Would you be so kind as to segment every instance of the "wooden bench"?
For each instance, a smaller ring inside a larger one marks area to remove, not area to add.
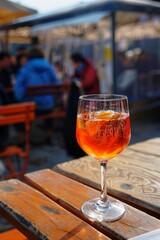
[[[48,84],[50,85],[46,85],[32,86],[28,87],[27,90],[26,96],[30,97],[42,95],[54,95],[55,97],[55,102],[59,98],[61,98],[63,94],[65,94],[69,93],[70,88],[70,84],[58,84],[60,85],[54,84]],[[56,118],[64,118],[65,116],[65,109],[62,102],[57,104],[56,104],[55,108],[52,113],[41,115],[37,115],[34,120],[38,119],[42,119],[42,120],[51,118],[55,119]],[[7,93],[13,93],[13,88],[6,88],[5,91]]]
[[[6,147],[3,151],[0,152],[0,158],[4,159],[10,172],[11,173],[4,176],[2,177],[6,178],[10,178],[19,177],[17,176],[23,177],[23,176],[26,171],[28,163],[29,157],[30,143],[29,138],[30,126],[30,122],[34,120],[35,116],[35,104],[31,102],[30,103],[12,104],[0,107],[0,126],[15,124],[20,123],[24,123],[25,125],[25,150],[24,150],[17,146],[10,146]],[[15,170],[11,159],[12,156],[18,156],[24,160],[23,165],[21,169]]]
[[[54,95],[55,97],[55,103],[56,101],[56,100],[62,100],[62,95],[65,94],[69,93],[70,88],[70,84],[59,84],[61,85],[54,84],[50,84],[48,85],[32,86],[27,88],[27,96],[30,97],[42,95]],[[37,114],[36,119],[45,119],[54,118],[52,119],[59,118],[64,118],[65,116],[65,111],[62,101],[58,104],[58,107],[56,103],[56,105],[55,108],[52,113],[42,115],[38,115]]]

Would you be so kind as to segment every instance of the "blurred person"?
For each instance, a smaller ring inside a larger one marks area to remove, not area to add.
[[[11,67],[10,54],[7,52],[0,52],[0,82],[4,88],[7,88],[12,86],[11,71]]]
[[[5,149],[9,144],[9,129],[8,125],[4,126],[0,126],[0,152],[4,150],[5,150]],[[4,105],[8,104],[7,96],[6,95],[3,88],[2,84],[0,84],[0,106],[4,106]],[[6,169],[6,168],[3,162],[3,159],[0,159],[0,180],[4,179],[3,178],[3,174],[5,173]]]
[[[84,155],[86,155],[85,154],[79,146],[76,140],[76,136],[75,133],[76,129],[76,125],[77,109],[79,96],[83,94],[96,94],[100,93],[100,88],[98,75],[96,70],[93,64],[90,59],[85,58],[81,53],[77,52],[78,53],[73,53],[71,56],[71,61],[74,71],[74,72],[71,78],[71,87],[67,102],[66,113],[66,118],[64,132],[64,138],[66,145],[67,150],[69,154],[74,156],[75,157],[80,157]]]
[[[125,60],[126,62],[125,58],[126,60],[125,53],[125,52],[120,51],[116,53],[116,77],[118,77],[122,72],[126,70],[126,67]]]
[[[9,53],[7,52],[0,52],[0,83],[1,83],[3,87],[5,92],[6,92],[6,96],[8,99],[8,103],[14,103],[15,101],[14,95],[12,90],[13,84],[13,79],[14,81],[12,67],[11,57]]]
[[[73,53],[71,56],[71,60],[74,71],[72,78],[72,80],[73,84],[79,87],[79,89],[83,89],[81,90],[86,94],[92,94],[99,93],[100,91],[99,80],[98,76],[97,71],[94,66],[90,59],[86,58],[80,53],[76,52],[78,53]]]
[[[121,69],[119,69],[119,73],[117,70],[116,80],[117,84],[117,91],[121,94],[127,95],[130,102],[136,99],[137,99],[138,92],[137,89],[137,72],[135,68],[134,61],[134,53],[132,50],[128,50],[126,53],[122,53],[119,55],[119,59],[121,63]]]
[[[17,75],[20,70],[27,62],[27,55],[24,53],[20,54],[16,57],[16,64],[14,66],[14,71],[15,77]]]
[[[149,90],[148,86],[149,78],[149,74],[152,68],[152,59],[150,59],[150,55],[146,52],[142,51],[141,52],[138,57],[136,63],[135,61],[135,66],[137,70],[138,76],[139,92],[140,96],[144,96]]]
[[[8,125],[4,126],[0,126],[0,151],[3,151],[5,148],[6,147],[8,146],[9,130]],[[4,90],[2,84],[0,84],[0,106],[3,106],[8,104],[8,100]]]
[[[26,47],[24,46],[20,46],[17,48],[16,55],[17,56],[18,56],[22,54],[25,54],[26,50]]]
[[[54,108],[54,96],[52,95],[45,95],[28,97],[26,96],[27,88],[27,87],[34,86],[53,84],[59,84],[59,81],[56,76],[53,66],[50,65],[48,61],[44,59],[44,55],[40,48],[34,47],[33,47],[28,50],[27,55],[27,61],[25,65],[21,68],[17,75],[14,90],[15,97],[17,101],[24,102],[32,101],[36,103],[36,114],[39,115],[44,114],[48,114],[52,112]],[[45,124],[47,131],[47,141],[51,143],[51,137],[52,131],[51,133],[52,125],[52,119],[47,119],[45,120]]]
[[[21,69],[19,68],[25,64],[22,63],[21,65],[21,60],[22,62],[24,58],[26,59],[26,56],[27,48],[25,46],[21,45],[16,49],[15,58],[15,63],[13,65],[13,72],[15,76],[17,74],[19,69]],[[25,63],[26,61],[25,59]]]
[[[14,55],[10,55],[11,66],[14,66],[17,62],[16,56]]]

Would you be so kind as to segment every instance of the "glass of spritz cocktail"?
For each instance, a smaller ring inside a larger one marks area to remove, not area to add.
[[[76,137],[78,142],[80,146],[87,154],[100,162],[101,168],[101,193],[100,198],[92,199],[84,203],[82,207],[82,212],[89,218],[93,220],[100,221],[113,221],[117,220],[122,217],[125,211],[124,205],[120,201],[116,200],[112,202],[109,201],[107,197],[106,182],[106,175],[107,161],[113,158],[123,151],[128,144],[130,140],[130,123],[128,103],[127,97],[122,95],[94,94],[92,95],[85,95],[80,97],[79,101],[77,118]]]

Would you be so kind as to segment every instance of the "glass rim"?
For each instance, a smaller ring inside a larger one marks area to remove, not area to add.
[[[128,100],[128,97],[126,95],[116,94],[90,94],[86,95],[82,95],[78,98],[81,100],[97,101],[111,101],[111,100],[115,101]],[[100,98],[95,98],[96,96]]]

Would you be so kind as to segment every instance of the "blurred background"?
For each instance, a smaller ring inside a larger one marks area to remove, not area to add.
[[[160,51],[159,52],[160,44],[159,35],[160,27],[159,4],[154,1],[138,1],[138,4],[131,1],[119,1],[111,4],[111,1],[85,1],[81,2],[73,0],[69,0],[64,3],[60,2],[55,6],[54,2],[49,2],[48,6],[40,1],[37,0],[33,1],[27,1],[27,5],[31,8],[23,8],[21,4],[26,4],[26,1],[18,1],[18,6],[16,1],[12,1],[18,9],[16,13],[14,8],[10,14],[7,5],[3,8],[4,13],[1,19],[1,25],[7,23],[1,27],[0,45],[1,49],[6,48],[12,55],[16,55],[16,49],[20,46],[27,47],[34,42],[41,45],[49,61],[57,66],[59,76],[62,81],[66,78],[66,74],[70,75],[72,70],[69,58],[71,52],[76,51],[80,51],[87,57],[91,58],[96,66],[100,77],[101,91],[105,93],[113,91],[128,95],[130,102],[153,97],[158,96],[160,91],[159,83]],[[14,18],[18,18],[27,15],[31,17],[17,19],[11,22]],[[36,12],[32,8],[36,9],[40,12],[36,15],[29,15]]]
[[[11,0],[0,0],[0,83],[2,86],[2,92],[10,97],[9,105],[15,103],[13,95],[14,87],[18,80],[17,76],[26,63],[26,52],[29,48],[34,47],[41,49],[48,64],[53,67],[56,77],[61,85],[67,83],[72,79],[74,70],[71,61],[71,54],[75,52],[81,53],[85,59],[90,59],[97,72],[100,86],[100,93],[114,93],[123,94],[128,96],[131,114],[132,136],[130,144],[160,136],[160,126],[159,122],[160,110],[160,5],[159,1],[143,0],[136,1],[128,0],[110,1],[112,0],[88,0],[84,1],[72,0],[68,0],[55,2],[50,0],[43,1],[39,0]],[[65,116],[52,119],[53,127],[49,135],[49,140],[41,118],[31,123],[29,163],[27,170],[28,172],[44,168],[51,168],[58,163],[68,161],[78,156],[68,152],[66,146],[63,133],[65,122]],[[5,135],[5,130],[1,142],[8,138],[10,143],[18,146],[23,147],[24,142],[19,141],[19,131],[10,123],[9,130],[9,134]],[[64,113],[67,108],[67,98],[70,93],[63,93],[56,99],[55,108],[63,106]],[[0,156],[0,179],[3,179],[8,169],[3,158]],[[0,227],[0,232],[9,228],[8,223],[2,220]],[[13,158],[13,165],[16,167],[17,162]],[[7,104],[0,100],[0,105],[6,105]],[[5,150],[1,147],[1,151]]]

